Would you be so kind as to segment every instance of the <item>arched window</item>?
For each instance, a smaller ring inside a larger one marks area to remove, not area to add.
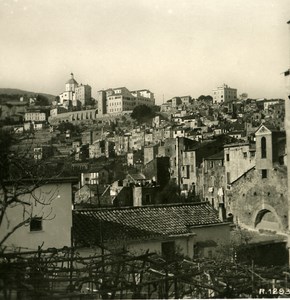
[[[261,158],[266,158],[267,155],[266,150],[266,139],[267,138],[263,137],[261,139]]]

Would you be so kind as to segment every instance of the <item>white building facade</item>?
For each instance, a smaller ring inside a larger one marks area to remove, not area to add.
[[[91,87],[88,85],[84,85],[80,84],[79,86],[78,82],[74,79],[74,76],[72,72],[71,74],[71,78],[66,82],[65,87],[65,91],[59,95],[59,104],[65,107],[73,106],[75,107],[79,105],[84,105],[87,100],[91,99]]]
[[[222,86],[218,87],[212,91],[213,95],[213,102],[216,103],[231,102],[237,100],[237,89],[233,88],[230,88],[228,85],[224,84]]]
[[[98,114],[117,114],[121,113],[125,111],[132,111],[136,106],[140,105],[144,105],[151,106],[155,105],[155,101],[154,94],[148,90],[139,90],[131,92],[125,87],[120,87],[122,88],[117,88],[99,91],[97,99],[98,103]]]

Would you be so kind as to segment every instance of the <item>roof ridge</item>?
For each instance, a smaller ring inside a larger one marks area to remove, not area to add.
[[[199,201],[201,202],[182,203],[178,203],[162,204],[148,205],[136,206],[132,206],[114,207],[110,207],[82,209],[76,209],[73,211],[90,211],[109,210],[133,210],[149,208],[153,208],[172,207],[193,206],[210,205],[208,201]]]

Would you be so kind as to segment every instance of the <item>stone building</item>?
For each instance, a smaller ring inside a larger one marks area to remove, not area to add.
[[[156,145],[149,145],[144,147],[144,165],[145,165],[151,161],[156,157],[157,157],[158,153],[158,144],[154,144]]]
[[[164,146],[159,146],[164,148],[164,154],[169,157],[170,161],[170,171],[171,179],[174,179],[177,184],[181,187],[181,192],[186,196],[189,191],[194,192],[198,178],[197,177],[198,174],[197,171],[203,161],[203,159],[219,152],[223,149],[223,140],[219,139],[206,141],[200,143],[194,140],[182,137],[182,138],[169,139],[165,139]]]
[[[153,182],[154,182],[163,189],[169,182],[170,180],[170,174],[169,170],[170,166],[169,161],[169,157],[156,157],[145,165],[142,170],[144,175]]]
[[[75,89],[75,99],[80,102],[81,106],[85,106],[87,102],[91,99],[91,86],[87,85],[79,84]]]
[[[255,148],[248,143],[235,143],[231,144],[226,144],[224,147],[224,156],[225,154],[224,161],[225,168],[226,184],[230,184],[241,176],[246,172],[255,166],[256,161],[255,160]]]
[[[114,157],[115,153],[115,148],[114,150],[115,144],[115,143],[108,140],[98,140],[93,143],[94,144],[89,145],[89,158],[98,158],[103,156],[108,158],[110,157]]]
[[[256,138],[256,153],[253,166],[251,168],[251,161],[248,161],[247,168],[245,166],[243,174],[239,174],[236,172],[228,174],[229,170],[232,171],[239,169],[241,159],[234,159],[234,164],[229,168],[230,161],[225,161],[225,166],[227,177],[227,185],[225,201],[227,214],[233,215],[235,222],[248,229],[262,230],[280,232],[286,232],[288,224],[287,199],[287,171],[286,166],[284,166],[285,146],[286,141],[284,132],[276,131],[262,124],[255,134]]]
[[[224,150],[218,153],[203,159],[203,162],[201,166],[198,170],[197,182],[196,187],[196,193],[204,200],[209,202],[214,208],[219,209],[220,206],[224,207],[224,201],[225,179],[224,152]]]

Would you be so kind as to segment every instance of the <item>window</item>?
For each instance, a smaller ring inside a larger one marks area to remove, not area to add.
[[[243,157],[246,158],[247,158],[247,152],[243,152]]]
[[[186,178],[190,178],[190,165],[187,165],[186,168]]]
[[[266,169],[262,169],[262,179],[265,178],[267,178],[267,170]]]
[[[164,242],[161,244],[161,248],[162,256],[167,260],[172,260],[174,258],[175,250],[175,242],[173,241],[169,241],[171,242]]]
[[[232,183],[230,181],[230,172],[227,172],[226,176],[227,174],[227,184],[228,184]]]
[[[230,161],[230,157],[229,154],[226,154],[226,161]]]
[[[267,147],[266,143],[266,139],[267,138],[263,137],[261,139],[261,158],[266,158],[267,156],[266,145]]]
[[[30,231],[41,231],[42,229],[42,217],[33,217],[32,219],[31,217],[30,224]]]

